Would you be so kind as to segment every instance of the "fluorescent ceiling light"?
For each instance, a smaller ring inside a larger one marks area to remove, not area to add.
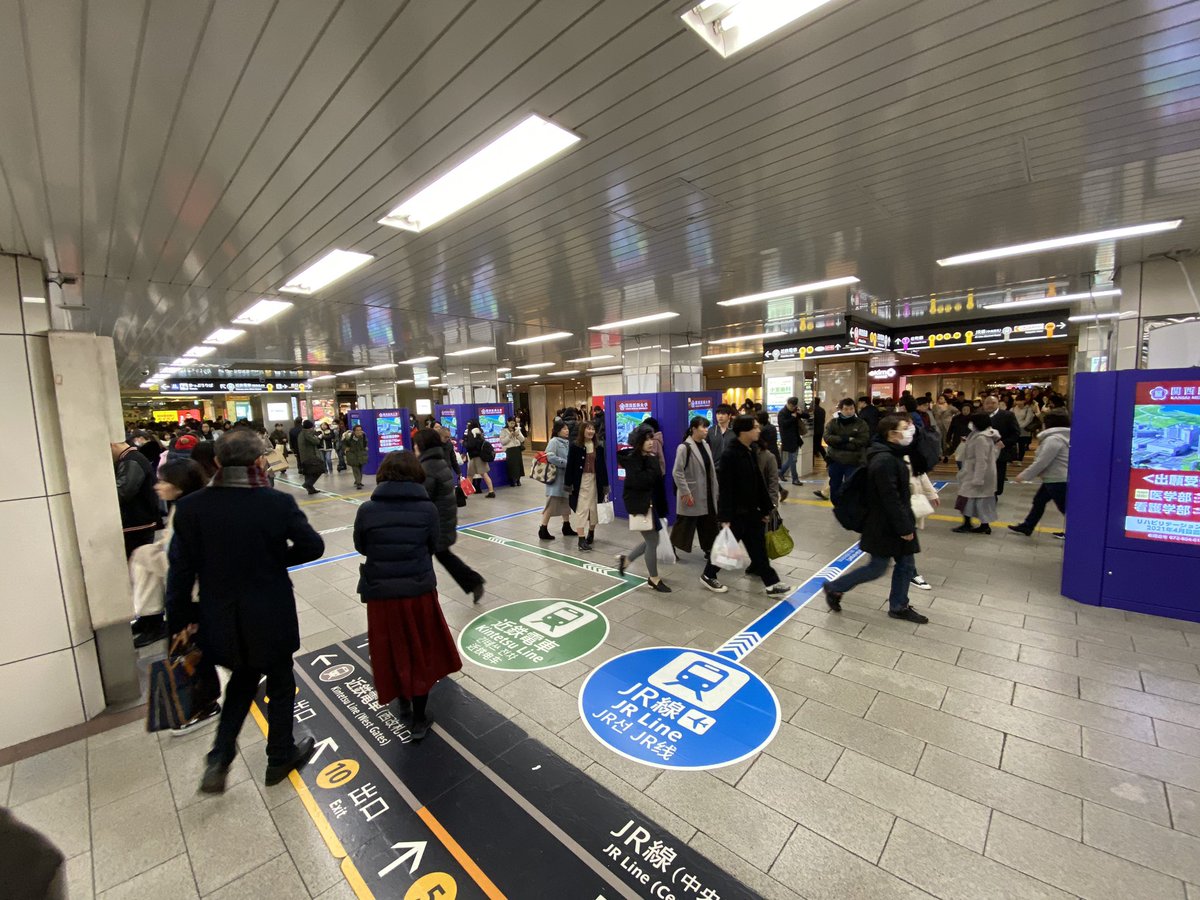
[[[325,374],[327,375],[313,376],[308,379],[310,383],[311,382],[332,379],[336,378],[337,376],[333,374]]]
[[[624,320],[620,320],[596,326],[590,326],[588,330],[599,331],[614,330],[640,324],[674,318],[680,315],[678,312],[663,312]]]
[[[177,372],[182,370],[182,366],[170,365],[172,366],[164,366],[159,370],[159,374],[173,374]]]
[[[496,370],[498,374],[511,371],[511,367],[501,367]]]
[[[743,341],[763,339],[786,336],[786,332],[776,331],[767,332],[724,338],[716,340],[711,340],[707,343],[711,345],[731,344]]]
[[[1036,253],[1048,250],[1094,243],[1168,231],[1176,229],[1182,224],[1182,218],[1167,221],[1151,223],[1045,240],[959,255],[937,260],[938,265],[945,267],[972,263],[981,261]]]
[[[579,137],[536,115],[530,115],[469,158],[394,208],[378,223],[408,231],[419,232],[437,223],[495,191],[579,141]]]
[[[1111,312],[1073,315],[1068,317],[1066,321],[1073,322],[1084,322],[1096,320],[1115,319],[1131,318],[1136,317],[1137,313],[1133,311],[1127,311],[1125,312]]]
[[[990,303],[981,305],[980,309],[1005,309],[1049,305],[1093,298],[1113,297],[1121,295],[1121,289],[1107,289],[1093,292],[1083,292],[1053,296],[1045,296],[1034,298],[1003,302]]]
[[[362,374],[364,370],[362,369],[352,369],[337,373],[336,374],[337,377]]]
[[[188,357],[181,357],[174,360],[171,365],[176,371],[196,364],[196,360]]]
[[[508,380],[524,380],[535,379],[543,376],[537,374],[528,374],[524,375],[514,376]]]
[[[222,345],[230,342],[244,335],[246,331],[239,329],[228,328],[224,329],[218,329],[204,339],[203,343],[217,345]]]
[[[551,368],[556,364],[552,362],[544,362],[538,363],[521,365],[516,367],[519,370],[528,370],[546,368]]]
[[[401,379],[403,380],[398,380],[393,383],[400,385],[412,384],[415,381],[412,379]]]
[[[614,355],[597,355],[581,358],[570,359],[566,360],[569,363],[582,363],[606,360],[607,359],[613,359]]]
[[[580,370],[576,369],[569,369],[571,370],[566,370],[551,372],[546,373],[547,376],[566,376],[578,374]]]
[[[256,325],[261,324],[293,307],[293,303],[289,301],[263,298],[233,320],[233,324]]]
[[[473,348],[468,348],[447,353],[446,355],[455,357],[464,356],[488,352],[491,352],[495,349],[491,347],[477,347]]]
[[[291,278],[280,290],[284,292],[303,294],[311,294],[336,281],[375,258],[370,254],[334,249],[307,268]]]
[[[597,367],[591,368],[587,370],[588,373],[618,371],[623,370],[624,366],[622,365],[613,365],[611,366]]]
[[[717,53],[726,58],[810,12],[830,2],[830,0],[725,0],[705,0],[680,15],[684,22],[699,34]]]
[[[366,371],[378,371],[386,369],[394,368],[399,364],[395,363],[386,363],[368,367]]]
[[[801,294],[811,293],[832,288],[857,284],[860,280],[855,276],[845,276],[837,278],[805,284],[718,301],[717,305],[724,306],[733,306],[742,305]]]
[[[189,349],[183,354],[183,358],[188,359],[193,359],[207,356],[216,351],[216,347],[212,346],[196,345]]]
[[[694,348],[702,346],[702,342],[696,342],[680,345],[673,345],[672,349],[687,349]]]
[[[511,346],[520,346],[563,339],[573,337],[571,332],[560,331],[551,333],[544,335],[506,342]]]
[[[22,296],[22,302],[32,304],[45,304],[47,300],[43,297],[27,296]]]
[[[424,363],[437,361],[440,358],[436,356],[420,356],[401,361],[401,365],[416,365]]]
[[[750,351],[744,351],[724,353],[703,355],[699,358],[702,360],[724,359],[749,356],[757,356],[761,352],[752,350]]]

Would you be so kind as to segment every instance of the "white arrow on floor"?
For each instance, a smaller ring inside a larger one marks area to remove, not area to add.
[[[315,658],[310,664],[310,666],[323,665],[328,665],[332,660],[336,659],[336,655],[322,655]]]
[[[309,761],[315,761],[326,748],[335,753],[338,751],[339,747],[333,739],[328,737],[317,742],[314,746],[314,751]]]
[[[427,844],[426,840],[416,842],[403,842],[392,845],[393,850],[406,849],[403,854],[379,872],[378,876],[382,878],[411,857],[415,857],[409,868],[410,875],[414,874],[419,866]]]

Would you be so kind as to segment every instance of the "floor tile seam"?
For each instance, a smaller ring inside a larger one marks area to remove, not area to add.
[[[1017,704],[1014,691],[1014,701],[1011,705],[1015,708],[1074,724],[1082,728],[1089,727],[1096,731],[1122,737],[1152,746],[1156,745],[1120,732],[1108,731],[1096,725],[1092,725],[1052,712],[1047,712],[1027,706]],[[1077,703],[1087,704],[1131,716],[1135,716],[1150,721],[1152,717],[1144,713],[1140,713],[1098,702],[1086,700],[1082,698],[1065,698],[1069,700],[1074,699]],[[1049,691],[1045,692],[1060,697],[1065,696]]]
[[[1084,753],[1081,758],[1140,778],[1152,780],[1163,786],[1164,795],[1166,792],[1166,786],[1171,785],[1200,794],[1200,789],[1163,777],[1152,775],[1129,768],[1124,765],[1118,764],[1105,759],[1100,759],[1094,756],[1089,756]],[[1200,758],[1197,758],[1197,763],[1200,764]],[[1167,796],[1169,801],[1169,793]],[[1160,748],[1155,749],[1168,749]]]
[[[1079,628],[1081,633],[1069,636],[1055,631],[1042,628],[1032,627],[1027,623],[1021,627],[1030,631],[1052,637],[1059,637],[1067,639],[1086,642],[1133,652],[1133,636],[1127,633],[1113,631],[1105,633],[1117,636],[1122,636],[1130,638],[1130,645],[1126,647],[1118,647],[1102,639],[1090,636],[1086,632],[1087,626],[1069,625],[1065,623],[1058,623],[1048,619],[1043,619],[1039,622],[1050,622],[1054,624],[1061,624],[1068,628]],[[1094,629],[1098,631],[1103,631],[1103,629]]]
[[[1068,797],[1116,811],[1147,822],[1161,826],[1162,823],[1145,815],[1141,815],[1127,808],[1123,809],[1098,800],[1093,797],[1085,797],[1066,787],[1048,784],[1025,777],[1016,772],[1004,768],[1000,769],[1007,774],[1015,777],[1019,777],[1045,788],[1055,791]],[[1155,782],[1160,791],[1164,805],[1168,810],[1168,819],[1170,814],[1165,783],[1159,779],[1126,770],[1118,770],[1125,774]],[[1087,759],[1087,761],[1107,766],[1114,769],[1119,768],[1094,760]]]
[[[175,786],[170,782],[169,773],[166,781],[174,807],[176,823],[184,850],[181,855],[186,856],[189,869],[196,892],[197,897],[204,896],[201,891],[187,838],[187,834],[183,826],[181,810],[179,803],[181,799],[177,796]],[[166,772],[165,752],[162,759],[164,772]],[[160,740],[159,744],[160,754],[162,751],[162,744]]]
[[[1151,865],[1124,855],[1120,852],[1111,850],[1088,842],[1087,837],[1087,831],[1086,826],[1082,832],[1083,838],[1081,843],[1088,848],[1114,858],[1134,865],[1146,870],[1175,880],[1185,885],[1192,882],[1176,874],[1164,871]],[[1086,815],[1086,804],[1091,803],[1091,805],[1107,809],[1103,804],[1099,804],[1086,799],[1084,811]],[[1185,832],[1177,831],[1171,827],[1172,831],[1187,837],[1196,837]]]
[[[1059,655],[1081,660],[1099,665],[1121,670],[1138,676],[1139,683],[1141,674],[1140,670],[1130,669],[1126,667],[1104,661],[1082,656],[1072,656],[1048,649],[1029,645],[1021,645],[1028,646],[1032,650],[1038,650]],[[1059,674],[1074,676],[1077,680],[1088,676],[1081,675],[1076,672],[1072,672],[1060,669],[1056,669],[1027,660],[1018,659],[1009,661]],[[1109,684],[1106,682],[1101,682],[1095,678],[1090,678],[1090,680],[1103,684]]]

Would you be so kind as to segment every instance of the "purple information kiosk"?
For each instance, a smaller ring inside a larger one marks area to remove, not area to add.
[[[508,418],[513,415],[513,405],[507,403],[479,404],[451,404],[435,406],[435,418],[450,430],[457,444],[458,452],[463,453],[462,443],[468,421],[476,420],[495,451],[495,459],[489,467],[489,473],[495,486],[509,486],[505,456],[498,434],[504,428]]]
[[[348,415],[349,426],[362,425],[367,441],[367,464],[363,467],[364,474],[375,475],[384,456],[395,450],[412,449],[410,435],[411,426],[408,410],[404,409],[374,410],[352,410]]]
[[[1073,395],[1069,485],[1069,520],[1064,557],[1062,593],[1080,602],[1200,622],[1200,453],[1200,369],[1158,369],[1077,375]]]

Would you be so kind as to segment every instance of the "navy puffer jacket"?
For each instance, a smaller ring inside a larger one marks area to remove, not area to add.
[[[360,566],[358,590],[363,601],[413,597],[432,592],[437,586],[431,556],[436,551],[439,535],[438,513],[423,484],[390,481],[381,483],[373,491],[371,499],[358,508],[354,528],[354,547],[367,558]]]

